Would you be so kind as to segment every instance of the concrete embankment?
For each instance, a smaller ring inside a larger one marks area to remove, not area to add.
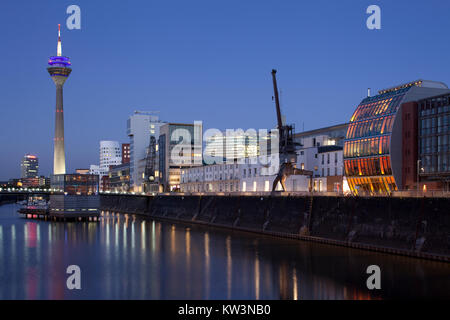
[[[450,261],[450,199],[442,198],[378,198],[306,196],[255,196],[163,195],[154,197],[131,195],[101,195],[101,209],[105,211],[143,215],[155,219],[202,224],[276,236],[306,240],[370,250],[446,261]]]

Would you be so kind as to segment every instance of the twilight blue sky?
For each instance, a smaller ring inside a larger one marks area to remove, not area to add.
[[[446,0],[415,1],[344,0],[336,1],[264,0],[146,1],[80,0],[1,0],[0,5],[0,131],[0,181],[20,176],[20,159],[26,152],[39,155],[41,174],[50,175],[52,164],[55,88],[46,70],[48,57],[56,53],[57,24],[62,23],[63,53],[72,59],[73,72],[65,86],[64,96],[67,167],[69,171],[98,162],[98,142],[104,138],[126,142],[126,119],[135,110],[159,110],[162,120],[173,122],[190,122],[203,119],[205,128],[272,128],[276,118],[272,100],[271,68],[277,68],[283,112],[299,131],[304,123],[305,130],[346,122],[369,87],[377,90],[420,78],[443,81],[450,85],[450,40],[450,2]],[[366,28],[366,8],[373,3],[382,8],[382,29],[373,31]],[[82,11],[82,29],[69,31],[65,26],[67,6],[78,4]]]

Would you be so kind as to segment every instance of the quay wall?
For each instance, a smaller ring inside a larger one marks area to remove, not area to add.
[[[135,195],[101,195],[101,210],[113,212],[143,215],[149,218],[187,223],[194,223],[277,236],[300,239],[370,250],[441,260],[450,262],[450,199],[444,198],[335,197],[319,196],[249,196],[179,195],[139,196]]]

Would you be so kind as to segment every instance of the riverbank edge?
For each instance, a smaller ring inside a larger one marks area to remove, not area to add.
[[[198,225],[207,227],[218,228],[225,230],[244,232],[246,233],[264,235],[279,238],[306,241],[329,245],[349,248],[389,254],[436,261],[450,263],[450,256],[414,251],[381,246],[378,246],[365,243],[356,243],[349,241],[344,241],[319,237],[307,236],[296,234],[280,232],[267,231],[236,226],[231,226],[222,224],[178,218],[165,217],[150,215],[148,213],[136,211],[137,212],[133,212],[118,210],[113,210],[105,208],[101,208],[102,211],[110,211],[115,213],[136,215],[142,217],[149,218],[156,221],[160,221],[185,224],[188,225]]]

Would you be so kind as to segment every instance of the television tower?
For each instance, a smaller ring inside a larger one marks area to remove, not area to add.
[[[62,47],[60,25],[58,25],[58,33],[57,56],[50,57],[48,63],[50,65],[47,69],[56,86],[56,102],[55,125],[54,150],[54,166],[53,173],[54,175],[66,173],[65,160],[64,131],[63,95],[63,86],[72,71],[70,59],[67,57],[62,56]]]

